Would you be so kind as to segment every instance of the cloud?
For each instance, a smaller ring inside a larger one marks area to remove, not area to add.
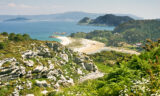
[[[8,6],[8,7],[17,8],[21,8],[19,9],[23,8],[21,9],[33,8],[33,7],[28,5],[22,4],[9,3]]]
[[[8,6],[11,7],[15,7],[18,6],[14,3],[9,3]]]
[[[33,8],[33,7],[28,5],[22,4],[18,6],[21,8]]]

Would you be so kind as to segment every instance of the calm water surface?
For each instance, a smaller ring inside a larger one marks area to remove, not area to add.
[[[53,38],[49,38],[53,33],[54,32],[64,32],[68,33],[65,35],[68,35],[72,33],[81,32],[89,32],[95,30],[113,30],[114,28],[115,27],[99,26],[81,26],[76,24],[78,23],[74,22],[54,22],[43,21],[39,22],[1,22],[0,25],[0,32],[6,32],[11,33],[11,32],[24,34],[25,33],[29,34],[33,39],[44,40],[48,40],[52,41],[50,40],[58,41],[58,40]]]

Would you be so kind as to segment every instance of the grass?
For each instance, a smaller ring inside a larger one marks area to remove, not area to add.
[[[71,43],[68,45],[66,46],[68,47],[72,47],[70,48],[75,47],[81,47],[83,45],[80,38],[74,38],[75,40]]]

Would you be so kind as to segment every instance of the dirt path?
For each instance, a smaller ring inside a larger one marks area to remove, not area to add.
[[[86,75],[87,76],[82,77],[79,79],[79,83],[81,83],[87,80],[93,79],[91,80],[99,78],[104,76],[104,73],[97,71],[98,72],[93,72]]]
[[[123,53],[134,54],[139,55],[140,53],[136,51],[132,50],[123,49],[123,48],[109,47],[106,47],[102,48],[94,52],[89,53],[87,54],[92,54],[97,53],[103,51],[114,51]]]

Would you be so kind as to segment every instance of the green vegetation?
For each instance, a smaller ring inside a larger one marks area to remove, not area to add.
[[[2,42],[0,42],[0,49],[4,49],[6,46],[6,44]]]
[[[27,34],[22,34],[24,35],[12,33],[8,34],[7,32],[3,32],[1,33],[0,34],[0,49],[5,49],[5,48],[8,44],[10,41],[18,42],[22,41],[26,41],[31,40],[30,36]]]
[[[145,42],[146,39],[150,39],[156,41],[160,36],[160,32],[159,34],[160,30],[160,22],[156,20],[137,20],[135,21],[130,21],[122,24],[115,28],[116,29],[112,32],[115,33],[119,33],[123,35],[123,37],[127,43],[133,44],[139,42],[143,42],[141,43]]]
[[[73,42],[66,46],[70,48],[75,47],[81,47],[82,46],[81,39],[77,38],[73,41]]]
[[[118,43],[124,41],[121,34],[113,34],[112,31],[100,30],[97,30],[93,31],[89,33],[80,32],[76,33],[73,33],[69,36],[76,38],[83,38],[90,39],[102,42],[106,44],[108,46],[118,46]]]
[[[113,66],[114,67],[99,67],[100,70],[106,73],[107,74],[103,77],[99,79],[95,80],[89,80],[80,84],[67,88],[63,90],[65,92],[61,93],[57,93],[56,96],[61,96],[62,94],[66,96],[114,96],[124,96],[128,95],[133,96],[149,96],[153,95],[156,96],[160,95],[160,73],[159,75],[160,67],[159,63],[160,57],[160,46],[159,48],[160,42],[153,42],[149,39],[148,42],[145,47],[146,51],[142,53],[138,56],[135,55],[131,56],[119,53],[111,52],[106,52],[98,53],[92,56],[91,56],[97,63],[97,65],[102,63],[103,65],[104,66],[109,66],[111,65],[106,62],[106,64],[101,62],[103,62],[110,60],[117,60]],[[120,60],[115,59],[117,58]]]
[[[18,42],[19,41],[23,41],[30,40],[31,39],[29,35],[27,34],[22,34],[24,35],[18,34],[10,33],[8,37],[9,40]]]
[[[148,39],[148,38],[154,41],[156,41],[160,36],[160,22],[156,20],[133,20],[128,22],[119,25],[119,26],[116,27],[114,31],[97,30],[96,30],[89,33],[80,32],[76,33],[73,33],[69,36],[79,38],[85,38],[99,41],[104,43],[108,46],[122,46],[126,43],[127,44],[134,45],[138,43],[140,43],[144,44],[146,39]]]
[[[91,19],[87,17],[85,17],[81,20],[80,20],[78,24],[94,25],[99,25],[97,26],[102,25],[107,26],[105,25],[110,26],[118,26],[118,25],[131,20],[135,20],[130,17],[126,16],[116,16],[112,14],[105,14],[107,15],[97,17],[96,19]]]
[[[8,36],[8,33],[6,32],[2,32],[1,35],[6,36]]]

